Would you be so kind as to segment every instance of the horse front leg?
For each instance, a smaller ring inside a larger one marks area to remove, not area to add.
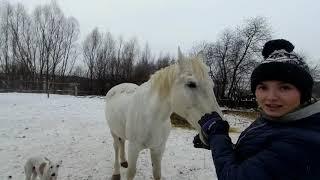
[[[162,145],[162,146],[158,148],[154,148],[150,149],[150,153],[151,157],[153,172],[153,176],[155,180],[160,180],[161,178],[161,162],[164,150],[165,150],[165,145]]]
[[[127,176],[127,180],[133,180],[134,177],[136,173],[136,164],[139,153],[142,149],[141,147],[134,143],[129,141],[128,148],[128,165]]]

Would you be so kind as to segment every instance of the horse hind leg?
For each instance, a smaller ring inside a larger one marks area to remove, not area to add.
[[[119,156],[119,152],[120,148],[119,150],[120,144],[119,137],[118,137],[113,133],[111,132],[114,142],[113,144],[114,148],[115,159],[114,162],[114,168],[112,178],[112,180],[120,180],[120,169]]]
[[[122,163],[120,163],[122,167],[126,168],[128,167],[128,163],[126,159],[125,152],[125,140],[120,138],[119,137],[119,141],[120,157],[120,162]]]

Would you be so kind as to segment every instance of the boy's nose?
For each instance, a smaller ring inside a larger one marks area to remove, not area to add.
[[[274,90],[269,90],[267,93],[267,95],[268,99],[272,99],[273,100],[278,98],[278,92]]]

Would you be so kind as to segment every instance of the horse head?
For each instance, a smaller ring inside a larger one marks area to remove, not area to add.
[[[179,47],[178,49],[178,61],[176,65],[177,71],[174,81],[170,90],[170,100],[172,107],[173,112],[174,112],[185,119],[195,128],[200,132],[201,128],[198,122],[203,115],[210,112],[215,111],[219,113],[221,117],[223,117],[222,112],[216,100],[213,90],[213,82],[210,77],[208,72],[208,68],[203,61],[202,56],[184,57],[181,52]]]

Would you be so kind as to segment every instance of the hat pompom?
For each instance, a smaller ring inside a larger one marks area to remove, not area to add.
[[[293,51],[294,47],[294,45],[290,42],[284,39],[274,39],[276,40],[271,40],[266,43],[263,48],[262,53],[262,54],[265,59],[268,58],[271,53],[272,53],[276,50],[280,50],[282,49],[288,52],[289,53]]]

